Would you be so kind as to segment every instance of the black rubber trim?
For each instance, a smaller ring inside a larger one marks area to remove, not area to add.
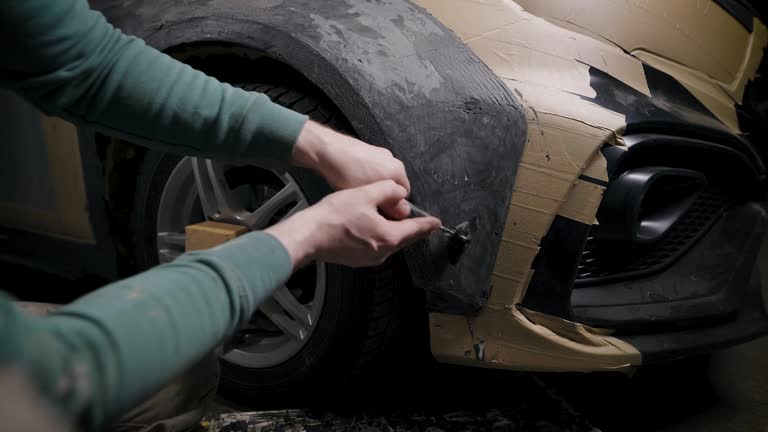
[[[640,167],[660,165],[703,172],[707,177],[708,183],[720,185],[740,195],[759,201],[764,200],[768,182],[766,168],[759,155],[752,146],[732,135],[728,137],[722,136],[712,139],[701,139],[663,133],[659,131],[628,134],[624,136],[625,147],[621,149],[611,145],[604,146],[602,152],[607,161],[609,178],[614,179],[626,171]]]
[[[471,315],[483,306],[490,290],[490,276],[494,266],[517,168],[528,131],[524,111],[512,93],[458,37],[423,9],[405,0],[382,2],[322,2],[303,0],[232,2],[197,0],[171,5],[143,0],[96,0],[92,5],[123,31],[142,38],[159,50],[197,42],[213,42],[239,45],[259,50],[299,70],[338,106],[362,140],[388,148],[405,163],[411,181],[412,201],[450,226],[469,220],[476,228],[470,244],[455,267],[444,259],[438,259],[442,236],[438,235],[405,251],[415,286],[427,290],[427,308],[431,311]],[[418,262],[429,262],[430,266],[419,266]]]
[[[730,318],[737,312],[750,285],[753,274],[768,270],[768,262],[763,262],[759,254],[765,245],[768,228],[768,214],[763,207],[753,203],[738,205],[727,211],[702,239],[676,263],[664,272],[642,279],[577,289],[573,291],[571,301],[576,319],[587,324],[616,330],[617,334],[645,334],[714,324]]]
[[[741,0],[713,0],[736,19],[750,32],[752,32],[754,27],[753,22],[755,16],[755,12],[749,4]],[[763,1],[765,0],[758,0]]]
[[[608,182],[603,180],[584,175],[580,175],[579,178],[580,180],[588,182],[597,185],[601,186],[606,187],[608,186]]]
[[[656,133],[637,133],[625,135],[625,144],[629,149],[619,161],[616,175],[630,168],[646,165],[653,160],[655,152],[655,159],[667,160],[674,158],[675,167],[713,171],[713,160],[726,160],[730,163],[739,164],[739,169],[745,173],[732,172],[726,174],[746,183],[759,183],[766,177],[766,168],[752,146],[748,145],[744,142],[731,140],[726,141],[702,139]],[[684,153],[688,153],[688,159],[699,159],[690,157],[690,153],[706,154],[708,164],[700,169],[702,161],[694,160],[684,163]]]
[[[760,156],[752,144],[742,137],[736,135],[729,129],[691,93],[673,77],[644,63],[644,71],[651,96],[647,96],[614,77],[595,67],[589,68],[591,86],[597,94],[594,98],[582,97],[600,106],[625,115],[627,124],[624,136],[647,134],[664,135],[714,143],[732,148],[740,152],[749,159],[753,159],[764,177],[765,168],[760,160]],[[607,157],[608,161],[611,169],[611,160]]]
[[[609,179],[614,177],[619,174],[620,174],[617,170],[619,164],[625,156],[627,150],[624,146],[620,147],[610,144],[606,144],[601,147],[601,154],[605,157],[607,165],[606,168]]]
[[[647,277],[669,268],[702,238],[730,205],[732,200],[718,192],[706,190],[694,201],[692,209],[688,212],[671,228],[669,233],[657,242],[649,245],[626,243],[614,244],[598,241],[592,236],[588,237],[581,260],[574,288],[594,286]],[[600,229],[600,225],[593,225],[592,231]]]
[[[686,330],[674,331],[667,329],[662,333],[625,336],[618,337],[632,345],[641,352],[643,365],[676,360],[706,353],[738,344],[763,336],[768,333],[768,316],[763,305],[766,304],[762,294],[761,284],[755,273],[748,287],[740,292],[740,306],[734,313],[731,320],[715,325]]]
[[[761,214],[763,230],[762,236],[758,235],[758,241],[762,241],[759,253],[753,260],[754,268],[737,270],[744,274],[736,275],[746,282],[739,284],[722,284],[719,288],[729,293],[725,295],[730,304],[726,307],[728,319],[722,319],[707,326],[700,326],[695,328],[679,329],[661,326],[658,332],[619,336],[619,338],[631,344],[641,352],[643,364],[671,361],[706,353],[745,342],[768,334],[768,300],[765,296],[768,279],[768,236],[765,231],[768,208],[765,203],[761,206],[750,205],[752,213]],[[729,271],[727,262],[707,270]],[[726,244],[714,249],[710,249],[709,253],[716,254],[720,248],[729,249]],[[742,220],[734,223],[750,224],[749,220]],[[686,306],[670,304],[684,311]],[[672,283],[666,279],[667,284]]]
[[[598,225],[594,231],[594,236],[599,240],[615,242],[652,243],[660,239],[682,216],[690,207],[706,183],[706,178],[701,172],[667,167],[649,166],[626,171],[616,178],[604,192],[601,204],[597,212]]]

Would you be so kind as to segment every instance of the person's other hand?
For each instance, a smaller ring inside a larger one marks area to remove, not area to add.
[[[410,193],[410,184],[403,163],[392,155],[390,151],[384,148],[368,144],[349,136],[339,133],[316,122],[308,121],[299,136],[294,151],[294,164],[311,169],[319,173],[336,190],[354,188],[382,180],[391,180],[403,187],[407,193],[403,199],[386,205],[381,209],[390,217],[399,220],[408,216],[410,208],[405,199]]]
[[[392,254],[414,241],[425,237],[438,228],[442,222],[434,217],[420,217],[401,220],[390,220],[381,215],[377,209],[399,202],[406,197],[406,189],[391,180],[383,180],[364,186],[332,193],[316,204],[296,214],[265,230],[281,241],[291,255],[295,270],[314,260],[354,267],[371,266],[381,264]]]

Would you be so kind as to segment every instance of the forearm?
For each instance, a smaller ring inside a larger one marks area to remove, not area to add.
[[[5,54],[0,60],[0,83],[20,93],[46,113],[59,116],[81,125],[87,125],[150,147],[173,153],[285,166],[289,163],[294,143],[307,118],[271,102],[267,96],[242,90],[220,82],[146,45],[142,40],[124,35],[106,22],[102,14],[89,9],[85,0],[61,0],[54,2],[40,0],[6,1],[0,14],[0,46]]]
[[[26,367],[37,380],[42,392],[68,415],[80,418],[83,426],[94,427],[135,405],[219,344],[245,320],[249,319],[261,301],[290,276],[293,267],[288,252],[276,238],[266,233],[251,233],[213,249],[186,254],[173,262],[107,286],[84,297],[43,318],[19,316],[10,322],[5,312],[4,343],[0,348],[0,361]]]

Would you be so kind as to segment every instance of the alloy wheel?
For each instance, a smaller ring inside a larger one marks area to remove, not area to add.
[[[159,263],[170,262],[183,254],[186,240],[184,229],[187,225],[207,220],[243,225],[252,230],[264,229],[308,206],[308,200],[295,180],[289,173],[279,173],[255,166],[230,164],[199,158],[186,157],[181,160],[169,177],[163,190],[158,211],[157,226],[157,250]],[[222,356],[225,360],[246,367],[263,368],[277,365],[291,358],[306,344],[316,326],[322,309],[325,292],[326,267],[324,263],[317,262],[298,271],[282,286],[275,290],[271,297],[264,301],[248,323],[239,330],[234,345]]]

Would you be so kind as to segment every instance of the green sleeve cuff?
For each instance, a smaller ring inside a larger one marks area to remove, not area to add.
[[[230,279],[240,281],[242,290],[239,294],[241,299],[241,305],[244,318],[248,319],[263,300],[271,295],[273,291],[288,280],[293,270],[291,256],[283,244],[275,236],[263,231],[256,231],[244,235],[211,249],[201,252],[226,264],[233,277]]]
[[[296,112],[270,101],[265,94],[254,94],[256,100],[250,106],[245,116],[241,130],[246,135],[241,137],[241,142],[246,144],[239,156],[260,165],[284,170],[289,166],[293,156],[293,151],[297,140],[305,124],[308,120],[308,116]],[[263,150],[269,148],[269,153]]]

